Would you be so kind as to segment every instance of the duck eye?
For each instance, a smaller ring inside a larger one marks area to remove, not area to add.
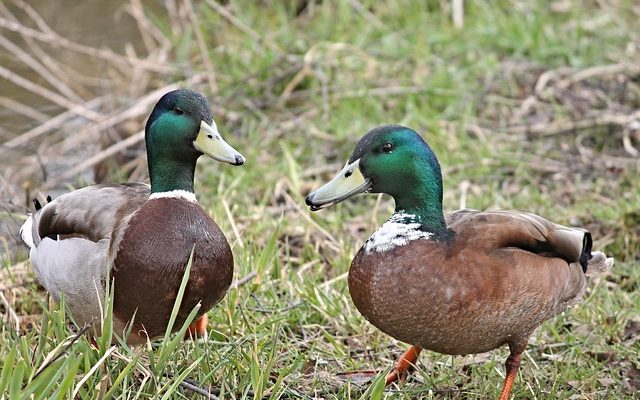
[[[184,111],[180,108],[176,106],[177,107],[174,107],[173,111],[178,115],[180,115],[184,114]]]
[[[389,153],[392,151],[393,147],[394,146],[390,143],[386,143],[382,145],[380,149],[383,152]]]

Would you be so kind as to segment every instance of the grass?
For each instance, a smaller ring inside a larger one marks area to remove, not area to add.
[[[512,398],[553,399],[633,398],[638,389],[640,342],[638,333],[640,230],[640,164],[634,149],[640,139],[631,126],[633,112],[640,108],[639,39],[634,29],[640,10],[632,1],[570,2],[466,2],[464,28],[453,27],[449,1],[302,1],[258,3],[232,1],[223,6],[209,0],[174,14],[163,8],[144,10],[144,16],[168,44],[160,46],[172,71],[147,71],[146,92],[176,81],[192,80],[192,87],[209,93],[221,132],[249,161],[241,168],[229,168],[205,159],[198,165],[196,189],[201,204],[214,217],[233,245],[237,277],[256,276],[231,291],[209,314],[210,329],[208,342],[180,341],[174,334],[145,347],[110,346],[110,337],[98,338],[99,350],[92,348],[88,335],[79,336],[63,306],[53,303],[26,272],[25,253],[8,248],[3,258],[3,315],[0,330],[0,399],[61,398],[171,399],[198,398],[203,390],[222,398],[496,398],[502,384],[507,348],[476,356],[452,357],[428,352],[422,355],[413,377],[405,384],[382,391],[379,380],[349,382],[341,373],[354,370],[387,370],[407,346],[379,332],[357,312],[349,296],[345,279],[351,259],[363,242],[390,213],[393,205],[387,197],[363,196],[312,215],[304,205],[304,195],[331,177],[344,163],[361,134],[382,123],[403,123],[421,132],[441,160],[445,184],[445,208],[520,209],[535,212],[559,223],[588,227],[594,234],[596,247],[617,258],[613,273],[591,282],[589,292],[580,305],[542,325],[532,336]],[[107,159],[105,181],[144,177],[144,160],[139,142],[132,156]],[[25,196],[18,190],[8,191],[7,219],[19,221]],[[143,107],[128,120],[140,129],[150,107]],[[53,130],[37,148],[54,160],[43,144],[58,149]],[[60,187],[34,175],[32,186],[52,190]],[[122,87],[140,77],[121,70]],[[62,183],[80,185],[88,183],[75,176]],[[207,68],[203,60],[209,59],[213,70],[193,82]],[[138,109],[122,100],[121,109]],[[19,158],[6,168],[21,167]],[[127,132],[121,123],[116,130]]]

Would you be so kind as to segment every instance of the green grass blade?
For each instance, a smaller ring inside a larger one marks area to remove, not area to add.
[[[24,374],[26,368],[26,364],[24,360],[19,360],[15,368],[11,377],[9,391],[9,400],[16,400],[20,399],[20,394],[22,386]]]
[[[60,384],[56,391],[56,398],[61,400],[67,398],[72,392],[76,377],[76,372],[77,372],[82,361],[83,361],[81,357],[77,357],[72,361],[68,362],[69,365],[67,371],[64,371],[66,375]],[[67,358],[67,360],[71,360],[71,358]]]
[[[3,364],[2,371],[0,375],[0,393],[5,393],[5,389],[6,389],[10,379],[12,375],[12,371],[14,371],[14,365],[16,357],[17,352],[16,347],[11,347],[8,354],[5,359]]]
[[[118,389],[119,386],[129,374],[130,372],[136,365],[139,361],[139,356],[136,356],[132,361],[128,363],[124,369],[120,372],[112,384],[110,389],[106,392],[103,400],[110,400],[114,396],[114,392]]]
[[[173,326],[177,317],[182,301],[184,294],[190,275],[191,268],[195,249],[195,243],[191,251],[188,262],[185,269],[178,293],[176,297],[172,311],[165,333],[164,340],[168,341],[172,332]]]
[[[180,384],[198,365],[202,359],[202,357],[199,357],[178,376],[173,378],[174,382],[166,389],[166,393],[163,396],[161,400],[167,400],[171,398],[174,394]]]

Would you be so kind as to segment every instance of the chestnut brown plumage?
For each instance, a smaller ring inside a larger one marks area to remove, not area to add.
[[[114,332],[122,335],[133,321],[127,342],[137,344],[164,334],[192,251],[194,255],[189,277],[174,329],[180,328],[190,311],[200,302],[199,319],[193,325],[194,334],[202,336],[206,331],[206,312],[224,296],[231,282],[233,271],[233,258],[229,244],[220,229],[197,202],[193,189],[196,160],[203,154],[233,165],[242,165],[245,159],[222,139],[212,118],[209,103],[203,95],[193,91],[181,89],[165,94],[156,104],[146,125],[146,140],[151,186],[139,183],[93,185],[65,194],[43,206],[35,201],[36,212],[28,218],[21,230],[22,239],[30,248],[30,260],[37,277],[57,301],[63,297],[77,323],[90,323],[99,331],[107,278],[112,279],[114,286]]]
[[[438,161],[426,142],[413,130],[396,124],[375,128],[361,140],[343,170],[331,181],[308,196],[307,203],[316,210],[362,192],[382,192],[392,195],[396,203],[396,212],[361,248],[352,261],[348,280],[350,293],[357,308],[373,325],[395,338],[413,345],[401,358],[385,381],[389,384],[403,378],[423,348],[446,354],[458,355],[490,351],[504,345],[509,345],[510,355],[505,363],[507,372],[500,399],[508,399],[519,367],[521,355],[532,332],[543,322],[578,302],[586,289],[586,275],[601,273],[612,266],[614,260],[599,252],[592,252],[591,234],[584,229],[564,227],[532,214],[516,211],[488,211],[460,210],[445,216],[442,210],[442,180]]]

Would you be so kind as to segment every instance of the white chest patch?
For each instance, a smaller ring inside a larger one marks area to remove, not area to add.
[[[29,248],[33,248],[35,246],[33,238],[33,216],[29,215],[27,219],[20,229],[20,235],[23,241]]]
[[[150,195],[149,200],[161,198],[178,198],[187,200],[192,202],[197,203],[195,193],[183,190],[174,190],[172,191],[164,192],[160,192],[154,193]]]
[[[364,249],[366,253],[379,252],[390,250],[396,247],[403,246],[416,239],[428,239],[434,234],[420,230],[420,223],[414,222],[405,222],[415,220],[415,215],[398,212],[393,214],[364,244]]]

